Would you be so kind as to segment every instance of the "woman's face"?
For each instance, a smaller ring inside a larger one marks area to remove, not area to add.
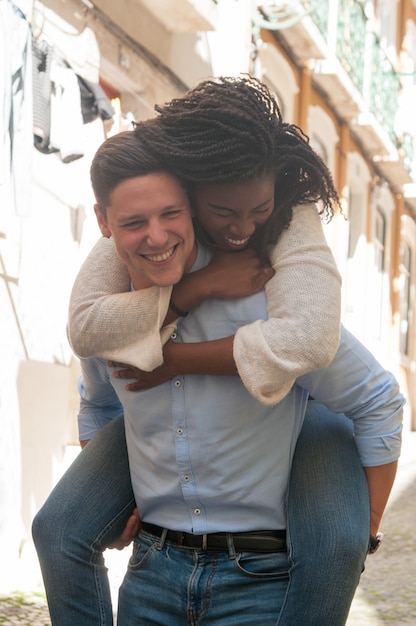
[[[274,197],[275,181],[273,175],[260,176],[247,181],[235,183],[207,184],[198,186],[193,195],[195,213],[201,225],[221,250],[236,251],[244,249],[257,229],[265,223],[272,214],[274,207]]]

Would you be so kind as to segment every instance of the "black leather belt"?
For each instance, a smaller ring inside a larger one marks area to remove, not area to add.
[[[196,535],[179,531],[167,530],[165,535],[164,540],[173,543],[179,547],[206,550],[228,551],[229,547],[227,538],[229,534],[233,540],[234,547],[237,552],[279,552],[286,551],[286,530],[246,532],[234,533],[219,533],[200,535]],[[141,528],[145,531],[161,539],[166,529],[158,526],[143,522]]]

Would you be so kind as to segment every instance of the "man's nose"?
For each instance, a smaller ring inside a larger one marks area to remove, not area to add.
[[[165,245],[168,238],[168,234],[166,230],[162,224],[159,221],[149,222],[147,233],[147,243],[153,247],[161,247]]]

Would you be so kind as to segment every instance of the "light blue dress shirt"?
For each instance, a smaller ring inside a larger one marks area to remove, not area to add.
[[[110,419],[124,410],[131,476],[136,500],[142,519],[162,527],[198,534],[221,532],[235,532],[286,528],[286,493],[292,458],[310,395],[335,412],[344,413],[353,420],[357,447],[364,466],[379,465],[396,460],[400,453],[403,399],[396,381],[352,335],[343,328],[339,349],[331,365],[301,377],[284,400],[274,406],[264,406],[252,397],[237,376],[178,376],[158,387],[142,392],[125,391],[126,380],[116,380],[102,359],[85,359],[81,361],[83,376],[80,384],[81,404],[79,418],[81,439],[89,438]],[[198,342],[233,335],[238,327],[256,320],[268,318],[264,291],[246,298],[205,301],[179,322],[175,340],[182,342]],[[194,270],[206,266],[210,257],[209,252],[200,247]]]

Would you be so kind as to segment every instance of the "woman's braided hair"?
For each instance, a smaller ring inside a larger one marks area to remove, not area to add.
[[[212,183],[234,183],[249,180],[260,175],[274,174],[275,180],[275,209],[266,226],[261,229],[254,244],[258,250],[264,252],[269,244],[275,244],[283,229],[289,225],[294,205],[319,201],[321,215],[325,221],[330,221],[340,204],[331,174],[324,162],[309,144],[309,139],[299,127],[293,124],[284,123],[276,98],[264,83],[252,77],[221,77],[202,82],[183,97],[175,99],[163,106],[156,106],[157,117],[149,123],[138,124],[136,128],[141,140],[164,163],[166,168],[193,188],[201,184]]]

